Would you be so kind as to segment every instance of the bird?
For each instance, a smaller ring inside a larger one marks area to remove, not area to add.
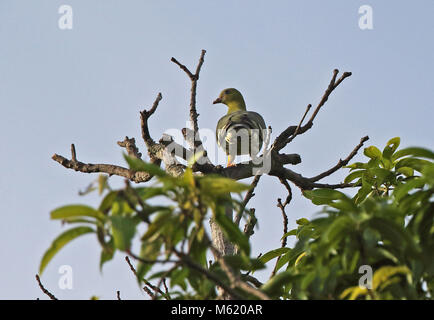
[[[227,167],[235,166],[234,162],[236,155],[250,155],[253,160],[261,149],[266,131],[266,125],[262,116],[256,112],[246,110],[246,105],[242,95],[236,88],[228,88],[221,91],[220,95],[213,102],[213,104],[225,104],[228,108],[227,114],[218,120],[216,128],[216,139],[218,144],[226,153],[228,157],[227,162]]]

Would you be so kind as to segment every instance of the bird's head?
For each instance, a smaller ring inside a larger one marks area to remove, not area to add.
[[[213,105],[214,104],[222,103],[228,106],[228,113],[230,113],[241,110],[246,110],[246,108],[244,100],[242,95],[237,89],[233,88],[227,88],[222,91],[217,99],[213,101]]]

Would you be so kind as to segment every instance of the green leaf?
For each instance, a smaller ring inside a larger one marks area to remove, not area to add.
[[[405,158],[400,160],[395,164],[395,168],[398,169],[402,167],[409,167],[414,169],[419,172],[421,172],[424,168],[426,166],[431,164],[431,162],[427,160],[415,158]]]
[[[361,178],[365,170],[356,170],[358,171],[354,171],[347,176],[344,181],[345,183],[349,183],[358,178]]]
[[[114,242],[113,237],[112,237],[109,242],[106,243],[101,252],[100,259],[100,271],[102,271],[103,265],[107,262],[113,259],[115,251],[116,251],[114,247]]]
[[[281,238],[281,240],[290,236],[296,236],[297,234],[297,229],[293,229],[283,235]]]
[[[331,204],[334,200],[338,199],[342,199],[346,198],[345,194],[336,190],[332,189],[328,189],[324,188],[325,189],[321,189],[309,190],[303,191],[303,195],[307,198],[311,200],[314,204],[318,205],[327,204]]]
[[[311,222],[307,219],[305,218],[301,218],[297,220],[296,219],[296,223],[299,225],[307,225]]]
[[[128,164],[130,169],[135,171],[138,172],[147,172],[152,175],[154,176],[161,177],[166,177],[167,173],[158,166],[154,164],[150,163],[147,163],[142,160],[138,158],[128,156],[128,155],[124,154],[124,157]]]
[[[108,180],[109,176],[104,174],[99,174],[98,179],[98,194],[101,195],[102,195],[103,191],[108,188]]]
[[[400,145],[400,137],[396,137],[394,138],[393,138],[388,141],[386,146],[383,151],[383,157],[386,158],[390,160],[392,155]]]
[[[430,150],[424,148],[414,147],[410,147],[408,148],[402,149],[398,151],[393,155],[392,160],[396,160],[402,157],[410,155],[416,157],[420,157],[425,158],[434,159],[434,152]]]
[[[237,193],[248,190],[252,187],[246,184],[240,183],[232,179],[218,176],[214,175],[209,175],[207,176],[199,178],[200,188],[202,192],[210,193],[214,195],[218,195],[230,193],[232,192]]]
[[[378,186],[386,182],[389,182],[393,180],[394,176],[394,174],[390,171],[386,169],[380,168],[371,168],[373,169],[369,169],[369,172],[374,175],[375,183]]]
[[[353,230],[354,222],[352,219],[347,216],[341,216],[334,220],[334,221],[325,232],[323,236],[322,241],[332,244],[336,242],[339,242],[341,239],[349,234],[348,230],[349,231]]]
[[[380,150],[376,147],[374,146],[370,146],[364,149],[364,155],[372,159],[380,159],[382,158],[382,154]]]
[[[406,254],[417,254],[417,249],[416,245],[410,235],[403,230],[404,229],[393,221],[375,217],[369,220],[370,227],[379,231],[383,239],[389,240],[394,248],[409,249]]]
[[[64,219],[80,217],[92,217],[104,222],[106,220],[106,216],[101,212],[91,207],[84,205],[67,205],[54,210],[50,213],[51,219]]]
[[[343,167],[345,168],[349,168],[351,172],[352,171],[356,169],[365,169],[369,166],[365,163],[360,162],[356,162],[349,165]]]
[[[423,187],[425,183],[424,179],[417,177],[416,177],[404,183],[399,185],[395,187],[395,189],[393,193],[393,195],[397,201],[399,201],[412,190]]]
[[[189,274],[189,269],[187,268],[182,268],[174,270],[171,274],[170,281],[170,286],[173,287],[176,285],[178,285],[184,290],[188,289],[187,288],[185,281]]]
[[[119,191],[111,191],[104,197],[99,207],[99,211],[104,213],[110,211],[111,208],[119,193]]]
[[[276,298],[281,295],[282,292],[285,285],[289,283],[293,278],[292,272],[288,271],[284,271],[284,272],[279,273],[273,277],[269,280],[260,288],[264,293],[273,298]]]
[[[214,218],[230,241],[238,245],[239,245],[240,249],[245,252],[248,257],[250,254],[250,248],[249,241],[247,237],[238,227],[238,226],[225,215],[225,210],[224,206],[220,207],[224,210],[217,210]]]
[[[414,176],[414,169],[409,167],[401,167],[397,169],[396,172],[400,173],[406,176],[406,177],[410,177]]]
[[[338,209],[354,211],[358,209],[355,207],[354,202],[343,193],[339,191],[332,189],[316,189],[314,190],[303,191],[303,195],[311,200],[313,204],[320,205],[327,204]]]
[[[270,251],[261,256],[259,259],[261,262],[266,263],[271,260],[277,257],[289,252],[292,249],[288,248],[284,247],[285,248],[278,248]]]
[[[146,200],[152,198],[156,196],[162,195],[166,195],[164,188],[160,187],[139,187],[141,188],[136,188],[135,191],[139,196],[142,200]]]
[[[74,239],[82,235],[89,233],[94,233],[95,231],[94,229],[86,226],[80,226],[66,231],[61,234],[53,241],[51,245],[44,254],[40,264],[39,270],[39,274],[42,274],[46,266],[57,253],[61,249],[67,244]]]
[[[394,275],[397,274],[403,274],[408,275],[411,280],[411,273],[407,266],[384,266],[374,272],[372,283],[373,287],[373,291],[377,289],[390,278]],[[383,290],[384,288],[386,286],[383,286]]]
[[[156,259],[159,257],[161,248],[163,241],[159,238],[158,238],[150,242],[146,241],[142,242],[141,248],[140,257],[141,258],[147,261],[151,261]],[[136,275],[137,273],[137,279],[140,285],[143,280],[145,276],[153,266],[153,263],[150,263],[141,261],[138,265]],[[159,273],[160,275],[165,274],[165,270]],[[153,277],[156,276],[154,273]]]
[[[164,224],[169,223],[171,222],[170,218],[172,214],[170,211],[161,211],[163,212],[159,212],[155,218],[149,226],[146,232],[142,237],[141,239],[142,241],[150,239],[151,237],[160,232]]]
[[[134,236],[136,231],[136,227],[138,223],[138,220],[134,218],[121,216],[110,216],[110,220],[112,224],[112,229],[114,241],[115,248],[120,249],[118,250],[125,251],[130,249],[132,240]]]

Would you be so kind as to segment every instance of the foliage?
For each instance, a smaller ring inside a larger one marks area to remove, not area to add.
[[[320,215],[311,221],[303,220],[298,222],[298,228],[287,233],[286,237],[295,236],[297,241],[294,247],[274,256],[279,258],[277,269],[288,275],[282,294],[284,298],[297,299],[334,299],[338,298],[389,299],[424,299],[433,297],[434,283],[434,206],[433,202],[434,184],[434,152],[421,148],[409,148],[396,151],[401,139],[393,137],[382,151],[373,146],[364,149],[364,153],[369,159],[367,163],[357,162],[348,166],[351,172],[346,178],[346,182],[355,181],[358,191],[353,198],[337,190],[323,189],[305,191],[304,195],[317,205],[325,205]],[[369,266],[373,272],[372,281],[365,286],[359,286],[359,280],[364,274],[360,266]],[[263,256],[264,263],[268,258],[267,254]]]
[[[251,245],[248,236],[225,215],[226,206],[233,206],[236,212],[244,206],[230,195],[248,190],[249,186],[215,175],[195,176],[188,167],[182,177],[174,178],[158,167],[136,158],[124,156],[132,170],[149,172],[155,176],[156,182],[151,186],[132,187],[128,184],[124,189],[111,190],[105,178],[100,180],[104,196],[98,208],[79,205],[64,206],[51,212],[51,218],[75,226],[55,239],[43,257],[40,266],[40,274],[59,250],[70,241],[84,234],[95,234],[101,246],[100,268],[114,257],[115,252],[120,251],[135,258],[138,262],[136,275],[140,284],[152,282],[159,288],[164,278],[169,280],[169,288],[157,298],[188,299],[212,299],[217,297],[216,285],[227,285],[240,298],[258,298],[253,293],[234,285],[231,275],[250,285],[253,272],[276,260],[273,272],[268,281],[256,285],[261,292],[274,299],[425,299],[432,297],[434,288],[434,202],[434,153],[424,148],[409,148],[398,150],[400,138],[392,138],[382,152],[373,146],[364,149],[364,154],[370,159],[366,162],[357,162],[347,166],[351,171],[344,182],[353,183],[357,191],[353,197],[336,190],[320,189],[304,191],[304,196],[323,208],[319,216],[310,221],[304,218],[297,221],[298,228],[287,232],[283,237],[296,237],[295,246],[274,249],[257,258],[251,257]],[[208,262],[213,248],[205,226],[210,216],[216,221],[227,237],[237,248],[237,255],[221,258],[215,256],[215,263]],[[370,289],[359,286],[360,266],[371,266],[373,273]],[[135,247],[139,242],[140,252],[134,255]],[[157,264],[158,272],[151,272]]]

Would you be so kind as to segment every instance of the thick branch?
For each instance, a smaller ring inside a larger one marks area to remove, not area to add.
[[[124,177],[130,180],[138,183],[143,182],[149,181],[152,177],[149,173],[145,172],[137,172],[120,166],[108,164],[100,164],[84,163],[77,160],[75,153],[75,148],[72,143],[71,148],[73,150],[71,160],[69,160],[62,156],[55,153],[52,157],[53,160],[59,163],[66,168],[85,173],[105,173],[110,175],[115,175]]]

